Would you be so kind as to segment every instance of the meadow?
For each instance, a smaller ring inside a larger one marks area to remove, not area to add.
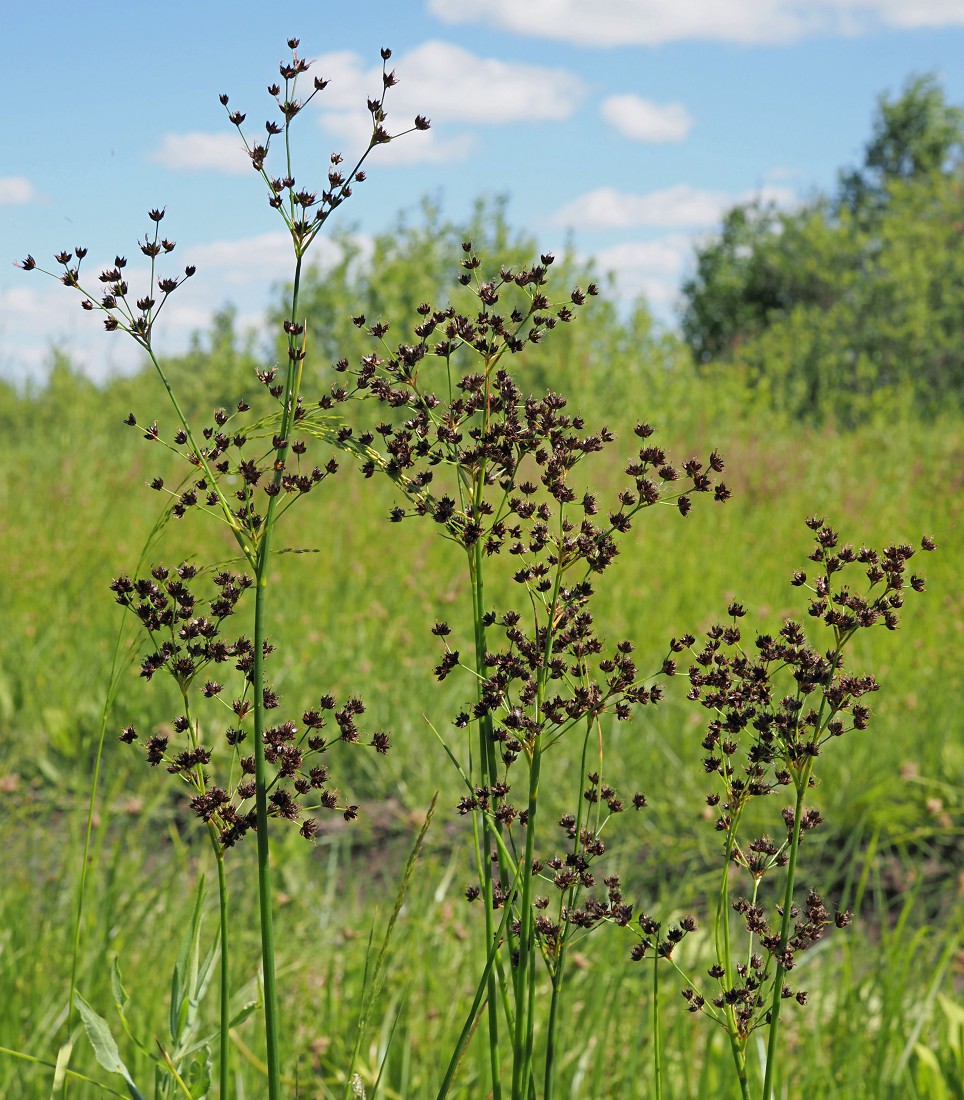
[[[893,415],[853,433],[779,423],[697,387],[667,383],[639,395],[682,447],[724,451],[733,501],[684,520],[670,510],[653,515],[615,567],[617,579],[597,609],[603,635],[636,637],[643,666],[661,660],[669,635],[705,627],[735,597],[762,623],[776,623],[796,609],[788,577],[808,549],[803,517],[824,512],[855,542],[933,534],[940,551],[929,559],[928,590],[908,624],[853,655],[855,666],[873,668],[882,685],[871,726],[828,755],[816,799],[827,822],[807,856],[805,879],[857,913],[853,928],[829,936],[805,963],[811,1004],[791,1019],[784,1096],[959,1097],[962,1065],[960,852],[963,757],[959,720],[961,442],[958,422],[923,424]],[[441,798],[392,941],[383,1001],[358,1068],[370,1088],[387,1053],[381,1086],[384,1096],[432,1095],[472,987],[471,911],[462,894],[471,871],[459,840],[458,782],[425,721],[443,722],[465,687],[434,684],[430,627],[451,612],[458,580],[435,539],[414,525],[387,526],[390,490],[373,507],[366,482],[348,468],[321,510],[303,512],[295,548],[312,552],[279,556],[272,635],[289,657],[278,679],[286,694],[303,697],[319,674],[337,693],[363,682],[373,722],[392,731],[394,751],[374,769],[364,757],[349,777],[351,801],[362,806],[360,820],[324,831],[312,847],[294,837],[276,855],[283,1016],[301,1096],[341,1096],[372,933],[378,937],[391,914],[401,868],[434,791]],[[63,1027],[75,898],[91,769],[121,614],[107,590],[112,577],[135,561],[159,511],[147,485],[159,455],[121,423],[131,395],[149,404],[149,377],[99,390],[61,364],[48,389],[5,406],[0,512],[4,518],[0,686],[2,829],[6,860],[0,963],[3,1044],[51,1061]],[[145,691],[134,666],[119,680],[102,773],[79,981],[84,996],[107,1016],[112,959],[120,961],[135,1034],[162,1033],[170,975],[166,965],[191,912],[193,886],[204,868],[204,837],[175,790],[160,784],[115,735],[129,720],[149,729],[169,723],[177,703],[161,683]],[[635,719],[606,731],[618,770],[648,794],[648,810],[621,823],[615,850],[625,881],[655,910],[689,912],[711,888],[718,840],[705,819],[699,716],[677,693]],[[650,1096],[646,984],[618,937],[597,936],[581,948],[573,1016],[564,1034],[563,1094],[589,1097]],[[664,1007],[670,1096],[731,1096],[725,1043],[670,1000]],[[231,548],[214,527],[194,519],[165,533],[164,555],[231,556]],[[237,1096],[263,1096],[258,1042],[249,1021],[234,1032]],[[9,1056],[0,1060],[0,1088],[5,1096],[49,1096],[51,1072]],[[485,1054],[478,1042],[462,1067],[458,1095],[477,1096]],[[250,932],[233,962],[255,997],[256,941]],[[80,1043],[74,1060],[90,1077],[104,1076]],[[136,1077],[150,1057],[128,1046],[123,1055]],[[252,859],[242,846],[230,872],[242,879]],[[238,885],[236,905],[252,905]]]

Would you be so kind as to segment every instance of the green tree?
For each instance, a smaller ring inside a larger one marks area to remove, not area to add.
[[[871,139],[866,146],[862,166],[841,175],[839,204],[853,212],[873,219],[888,202],[888,188],[893,181],[920,178],[938,173],[950,174],[960,165],[964,148],[964,109],[947,102],[942,88],[933,74],[910,77],[900,97],[892,100],[885,94],[880,96]]]
[[[896,102],[882,97],[862,169],[844,177],[840,195],[820,197],[799,210],[786,212],[750,203],[727,213],[718,236],[698,251],[696,273],[684,286],[683,335],[698,365],[715,363],[731,372],[736,366],[770,405],[804,419],[856,423],[898,397],[921,413],[960,404],[964,391],[964,358],[959,337],[964,310],[964,262],[959,245],[964,219],[964,179],[960,173],[964,112],[947,104],[933,77],[914,78]]]

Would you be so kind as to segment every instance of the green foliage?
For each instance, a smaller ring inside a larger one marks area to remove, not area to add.
[[[735,208],[726,215],[719,235],[697,252],[697,272],[684,286],[683,335],[696,360],[713,371],[737,372],[765,405],[798,419],[854,426],[888,407],[908,405],[924,416],[960,404],[964,394],[964,351],[959,336],[964,306],[964,261],[959,244],[964,218],[964,181],[958,168],[964,129],[964,110],[948,105],[933,78],[918,78],[893,104],[884,98],[862,169],[845,178],[839,199],[824,197],[789,213],[758,203]]]
[[[891,101],[885,93],[879,98],[872,136],[865,149],[863,166],[841,175],[839,205],[867,219],[876,219],[888,203],[888,185],[895,180],[921,179],[938,174],[950,174],[960,165],[964,147],[964,109],[947,103],[942,89],[934,74],[910,77],[900,97]]]
[[[120,1056],[117,1045],[106,1020],[97,1014],[94,1009],[77,993],[76,1001],[87,1035],[99,1064],[109,1072],[122,1076],[127,1085],[132,1100],[144,1100],[143,1094],[138,1090],[126,1066]]]

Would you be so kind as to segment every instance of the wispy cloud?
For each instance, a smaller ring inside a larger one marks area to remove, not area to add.
[[[286,231],[265,233],[245,238],[217,241],[186,247],[183,251],[183,258],[197,267],[197,275],[191,284],[203,287],[208,278],[219,288],[228,285],[237,287],[252,286],[263,288],[270,284],[290,277],[294,263],[291,237]],[[320,235],[311,246],[309,261],[325,270],[341,259],[342,251],[339,241]],[[361,248],[364,254],[370,247],[370,238],[356,235],[352,243]]]
[[[27,178],[19,176],[17,177],[0,177],[0,206],[9,205],[20,205],[36,201],[39,197],[33,186]]]
[[[939,27],[964,25],[964,6],[960,0],[714,0],[713,4],[694,0],[595,0],[591,5],[582,0],[494,0],[429,0],[429,11],[449,23],[481,23],[530,36],[601,46],[633,44],[656,45],[677,40],[720,40],[750,44],[791,42],[814,34],[860,35],[883,27]]]
[[[196,275],[171,295],[155,328],[155,346],[161,354],[178,355],[188,349],[194,333],[209,330],[214,313],[230,300],[238,309],[237,326],[240,331],[252,326],[264,332],[267,289],[291,277],[293,262],[291,238],[284,231],[198,243],[182,240],[176,249],[180,260],[161,275],[176,274],[183,263],[196,265]],[[0,291],[0,373],[16,377],[42,376],[50,344],[64,347],[77,367],[96,379],[133,370],[143,362],[143,352],[122,333],[105,333],[102,314],[80,309],[81,295],[33,272],[21,284]],[[338,241],[319,236],[308,255],[311,262],[326,270],[343,255]],[[149,272],[138,256],[125,271],[133,298],[147,291]],[[87,288],[97,287],[96,274],[108,261],[91,258],[84,262],[88,275],[82,280]],[[374,244],[369,236],[357,235],[351,241],[364,255],[370,255]],[[38,342],[37,332],[45,333],[47,340]]]
[[[475,146],[474,136],[460,127],[520,122],[558,121],[568,118],[586,93],[582,82],[566,70],[481,57],[450,43],[429,41],[391,60],[400,82],[389,91],[386,102],[388,132],[397,134],[411,127],[417,114],[431,117],[432,128],[379,150],[379,160],[389,164],[450,163],[466,160]],[[371,132],[371,119],[366,108],[367,99],[380,96],[382,85],[381,67],[352,52],[342,51],[319,56],[313,71],[331,82],[315,100],[321,112],[321,125],[326,132],[347,142],[344,152],[348,155],[365,147]]]
[[[164,135],[160,146],[149,155],[150,160],[174,171],[214,171],[232,175],[251,174],[252,168],[243,143],[236,134],[222,133],[191,132],[179,134],[169,133]]]
[[[466,122],[483,125],[520,121],[562,120],[569,117],[584,96],[584,85],[568,70],[481,57],[452,44],[433,40],[389,61],[398,73],[399,83],[389,91],[386,105],[390,120],[405,128],[417,114],[430,115],[435,122]],[[382,85],[381,66],[370,65],[358,54],[344,51],[320,56],[312,71],[332,81],[316,100],[323,110],[347,111],[356,108],[364,112],[367,97],[380,95]]]
[[[680,279],[694,248],[694,237],[688,234],[676,233],[652,240],[625,242],[597,251],[593,257],[600,270],[615,275],[617,292],[623,299],[631,299],[644,295],[657,312],[665,316],[670,313],[678,297]]]
[[[725,211],[737,203],[754,199],[786,205],[795,201],[795,193],[788,188],[766,187],[756,192],[737,195],[680,184],[673,187],[642,194],[624,192],[611,188],[599,188],[585,193],[560,208],[551,217],[553,224],[580,229],[622,229],[638,227],[673,228],[708,228],[717,224]]]
[[[658,104],[631,94],[609,96],[600,105],[600,113],[604,120],[630,139],[649,142],[678,142],[684,140],[692,127],[694,120],[684,105],[679,103]]]

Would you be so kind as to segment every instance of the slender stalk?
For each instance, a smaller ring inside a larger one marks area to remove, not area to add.
[[[732,974],[732,954],[729,923],[729,898],[728,887],[733,848],[742,810],[741,806],[735,813],[727,834],[724,866],[717,906],[715,935],[717,955],[724,969],[725,976],[730,978]],[[749,1086],[746,1067],[745,1050],[738,1037],[735,1011],[732,1005],[727,1004],[725,1009],[726,1019],[726,1029],[743,1100],[749,1100]]]
[[[786,970],[782,962],[789,941],[792,924],[792,909],[796,861],[798,852],[804,796],[807,789],[810,772],[809,765],[797,780],[793,827],[788,858],[786,885],[784,897],[779,952],[774,980],[773,995],[768,1033],[766,1068],[761,1100],[769,1100],[772,1095],[777,1057],[778,1026],[783,982]]]
[[[553,1092],[559,1013],[567,956],[569,924],[564,915],[565,906],[560,899],[559,924],[561,929],[559,951],[551,977],[552,988],[547,1029],[543,1100],[551,1100]],[[574,853],[578,852],[583,825],[586,800],[579,798],[576,819],[575,838],[573,846]],[[587,773],[588,748],[592,727],[591,721],[586,727],[580,762],[580,783]],[[574,890],[569,890],[567,907],[571,908],[574,900]]]
[[[564,942],[560,948],[560,952],[552,978],[552,988],[547,1029],[547,1043],[543,1091],[543,1100],[552,1100],[554,1080],[554,1065],[558,1019],[558,1010],[561,997],[561,990],[564,973],[565,947]]]
[[[541,744],[536,736],[530,768],[529,792],[527,809],[526,840],[521,877],[520,922],[517,971],[517,1005],[514,1037],[513,1100],[523,1100],[527,1092],[530,1075],[533,1031],[534,956],[532,906],[532,868],[534,853],[535,830],[541,762]]]
[[[264,741],[266,724],[264,700],[264,646],[266,638],[266,608],[270,555],[276,504],[279,493],[269,497],[255,564],[255,610],[252,681],[254,716],[255,792],[257,821],[258,877],[264,995],[264,1008],[269,1100],[281,1100],[281,1088],[278,997],[275,968],[275,953],[270,865],[270,844],[268,824],[267,781]],[[280,441],[275,451],[274,483],[279,486],[289,444],[288,435],[293,422],[302,370],[302,360],[290,356],[283,401]],[[302,260],[302,254],[296,250],[296,265],[293,283],[290,318],[294,320],[297,316]],[[289,349],[296,348],[294,336],[289,335]]]
[[[486,647],[485,627],[483,622],[484,608],[484,586],[481,547],[479,543],[469,554],[469,566],[471,583],[475,640],[475,662],[479,695],[481,698],[481,685],[486,673],[485,655]],[[502,1100],[499,1042],[499,1004],[496,969],[489,965],[487,981],[487,1009],[489,1040],[489,1057],[493,1100]],[[487,950],[495,950],[492,865],[490,857],[492,845],[492,829],[484,814],[482,820],[482,839],[479,870],[482,886]],[[482,786],[494,781],[494,753],[491,732],[491,720],[486,716],[479,719],[479,752]],[[507,898],[504,904],[509,908],[510,902]]]
[[[280,1064],[278,1030],[278,1002],[275,969],[275,955],[270,867],[270,849],[268,823],[267,784],[264,744],[265,723],[263,650],[265,634],[268,550],[270,537],[270,527],[265,528],[259,556],[256,580],[253,681],[255,772],[255,790],[257,823],[258,877],[263,976],[265,1001],[264,1008],[266,1040],[269,1100],[281,1100]]]
[[[481,1009],[482,1001],[491,971],[499,952],[499,941],[505,933],[505,929],[511,915],[511,907],[507,905],[503,908],[502,918],[495,935],[488,945],[485,967],[474,1000],[451,1058],[437,1096],[437,1100],[445,1100],[460,1066],[465,1047],[474,1030]]]
[[[230,1015],[228,893],[224,853],[218,839],[217,832],[213,824],[209,823],[209,833],[217,865],[220,926],[219,930],[220,946],[220,1021],[219,1044],[219,1096],[224,1100],[229,1096],[229,1065],[230,1043],[229,1031]]]
[[[660,957],[658,948],[654,950],[653,961],[653,1034],[654,1056],[654,1076],[656,1100],[663,1100],[662,1078],[661,1051],[659,984],[659,967]]]

